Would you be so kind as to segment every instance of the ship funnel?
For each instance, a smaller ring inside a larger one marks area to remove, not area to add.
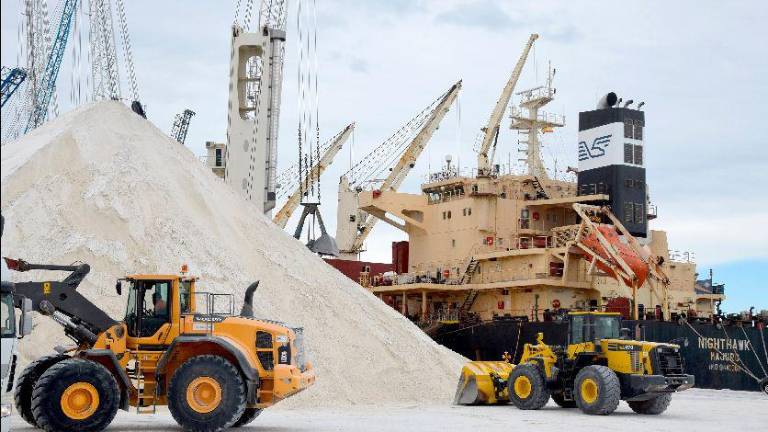
[[[617,104],[618,100],[616,93],[610,92],[600,99],[597,104],[597,109],[603,109],[610,108]]]

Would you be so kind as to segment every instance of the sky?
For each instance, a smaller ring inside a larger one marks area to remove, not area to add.
[[[415,193],[430,171],[437,171],[448,153],[465,169],[476,166],[473,145],[531,32],[540,34],[517,87],[521,89],[543,84],[549,61],[556,69],[557,98],[546,110],[566,117],[566,127],[546,136],[542,153],[552,176],[563,178],[566,166],[576,166],[577,112],[592,109],[599,97],[612,90],[625,99],[645,102],[647,183],[659,216],[650,227],[667,230],[671,249],[693,252],[702,276],[712,267],[716,281],[727,283],[726,310],[742,310],[752,305],[768,310],[768,231],[761,228],[768,217],[768,143],[765,138],[768,91],[768,63],[764,43],[768,38],[768,4],[761,1],[708,2],[694,1],[645,1],[641,2],[444,0],[316,0],[318,19],[319,122],[323,142],[354,120],[357,124],[354,136],[322,178],[323,214],[330,231],[335,232],[335,199],[339,175],[461,78],[463,91],[400,190]],[[225,141],[231,25],[235,12],[234,1],[161,1],[133,0],[125,2],[140,96],[151,121],[164,131],[170,131],[174,115],[187,107],[195,111],[186,144],[191,151],[202,156],[205,141]],[[290,1],[278,166],[290,166],[297,158],[298,95],[297,90],[296,2]],[[2,65],[17,63],[19,0],[2,1]],[[404,234],[380,222],[368,241],[364,260],[390,261],[390,241],[406,239]],[[517,134],[503,126],[496,156],[501,162],[517,159]],[[58,90],[62,110],[68,109],[67,91],[76,76],[65,60]]]

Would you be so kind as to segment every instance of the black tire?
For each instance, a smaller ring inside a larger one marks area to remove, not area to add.
[[[545,406],[549,399],[550,395],[550,391],[546,387],[544,376],[542,372],[536,365],[530,364],[523,364],[515,367],[510,374],[507,382],[510,401],[518,408],[524,410],[536,410]]]
[[[559,407],[564,408],[576,408],[577,406],[575,400],[565,400],[563,392],[555,393],[551,394],[552,399]]]
[[[650,415],[658,415],[666,411],[670,404],[672,395],[670,394],[663,394],[648,400],[642,401],[629,401],[628,404],[633,411],[639,414]]]
[[[194,432],[216,432],[230,427],[243,417],[246,406],[246,389],[245,384],[238,370],[227,360],[219,356],[211,355],[203,355],[190,358],[179,367],[173,375],[170,381],[168,395],[168,406],[172,415],[177,422],[185,431]],[[218,402],[204,407],[210,408],[210,411],[202,412],[193,408],[188,397],[188,390],[195,379],[204,378],[218,386]]]
[[[117,412],[120,400],[120,390],[116,381],[110,371],[100,364],[90,360],[78,358],[69,358],[55,364],[42,374],[33,392],[32,403],[32,409],[38,426],[48,432],[76,431],[81,432],[96,432],[104,430],[113,420]],[[97,393],[98,403],[89,403],[82,410],[83,418],[73,418],[64,411],[62,399],[66,391],[78,386],[88,386]],[[87,410],[87,406],[92,406],[92,411]]]
[[[29,364],[19,376],[16,381],[14,392],[14,402],[16,411],[27,423],[36,428],[40,427],[34,419],[32,409],[32,394],[35,386],[41,375],[51,366],[59,362],[68,358],[68,356],[61,354],[52,354],[38,359]]]
[[[257,418],[261,414],[262,409],[256,408],[246,408],[243,413],[239,420],[237,420],[231,427],[235,428],[241,427],[249,424]]]
[[[592,365],[581,369],[577,375],[574,385],[574,398],[579,409],[586,414],[599,415],[606,415],[615,411],[619,404],[621,393],[620,383],[618,377],[613,370],[605,366],[597,365]],[[586,384],[587,388],[593,386],[595,394],[582,394],[587,379],[590,384]]]

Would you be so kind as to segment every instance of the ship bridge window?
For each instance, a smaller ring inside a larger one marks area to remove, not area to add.
[[[635,181],[632,179],[625,179],[625,186],[628,188],[633,188],[635,184]]]
[[[634,206],[634,219],[635,223],[640,224],[644,223],[645,218],[644,211],[644,205],[641,203],[635,203]]]
[[[627,223],[632,223],[633,221],[633,207],[634,207],[632,202],[625,202],[624,205],[624,222]]]
[[[643,163],[643,149],[641,145],[634,145],[634,164],[638,165],[642,165]]]
[[[638,140],[642,140],[643,138],[643,130],[644,122],[641,120],[635,120],[634,125],[634,139]]]
[[[624,163],[631,164],[632,164],[634,160],[633,151],[633,145],[629,143],[625,143],[624,146]]]
[[[632,139],[633,137],[633,124],[632,120],[628,119],[624,121],[624,137],[627,138]]]

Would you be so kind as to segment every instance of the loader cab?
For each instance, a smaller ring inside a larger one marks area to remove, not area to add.
[[[125,323],[127,328],[129,345],[162,346],[169,344],[178,333],[180,316],[194,310],[194,288],[195,278],[176,275],[132,275],[119,281],[122,289],[127,290],[128,297],[126,305]]]
[[[596,346],[602,339],[619,339],[621,335],[621,316],[619,313],[605,312],[573,312],[568,314],[568,353],[570,358],[581,352],[591,352],[595,351]]]

